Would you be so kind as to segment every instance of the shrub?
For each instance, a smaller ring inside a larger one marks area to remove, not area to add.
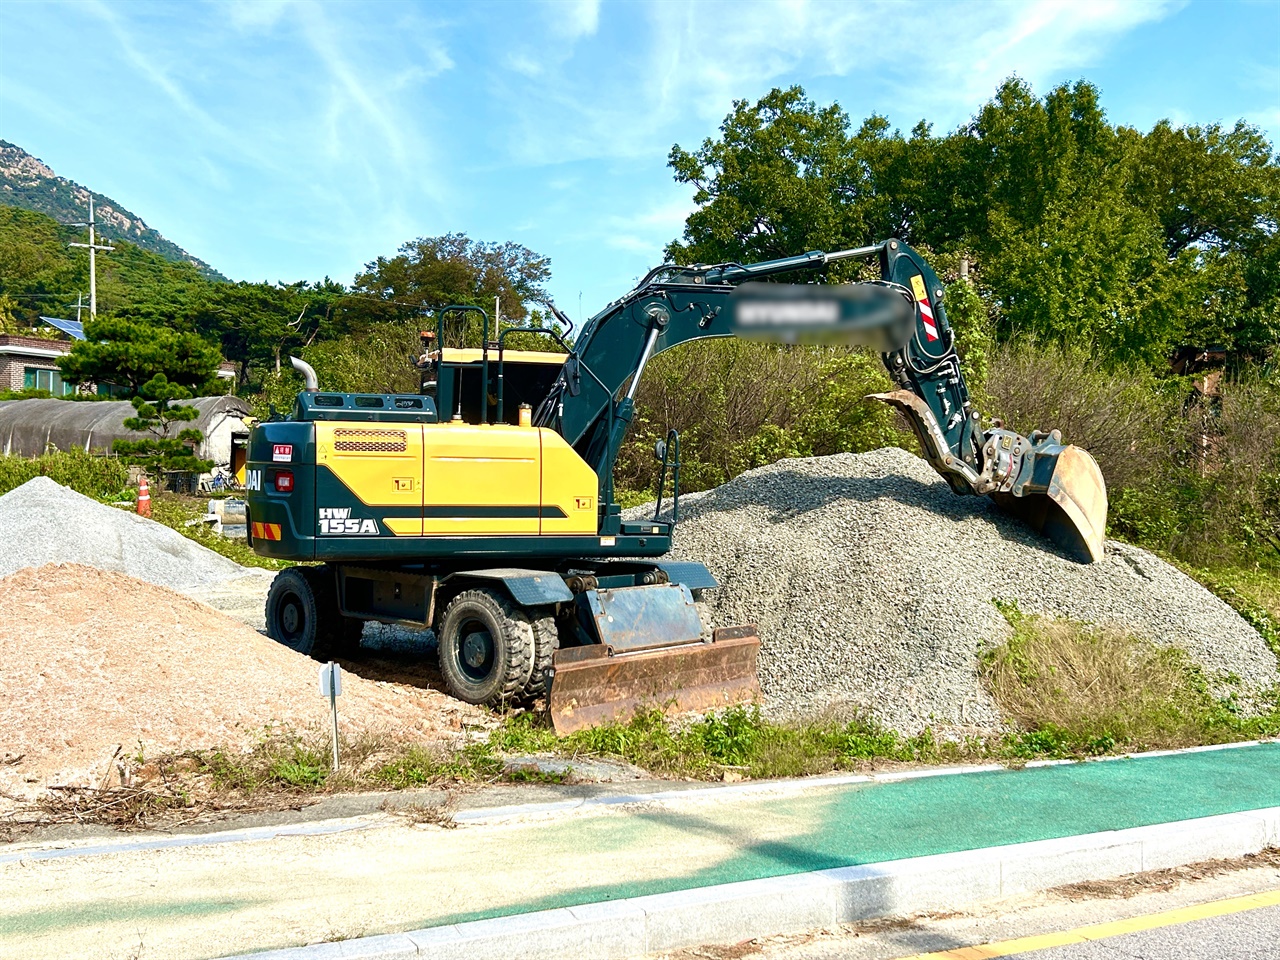
[[[98,499],[105,499],[118,496],[129,483],[128,466],[118,458],[91,454],[79,449],[65,452],[52,450],[39,457],[0,456],[0,493],[5,493],[38,476],[45,476],[84,495]]]
[[[790,457],[820,456],[845,451],[861,452],[888,445],[913,443],[909,436],[897,427],[892,409],[864,397],[889,388],[890,382],[879,359],[867,352],[833,348],[789,347],[736,340],[689,344],[661,354],[651,361],[638,391],[636,420],[619,457],[616,477],[620,491],[635,491],[638,502],[653,496],[659,467],[652,454],[654,443],[674,427],[681,432],[681,490],[691,492],[717,486],[744,471]]]
[[[1240,716],[1233,698],[1220,699],[1212,693],[1208,680],[1180,649],[1159,646],[1114,628],[1022,615],[1014,606],[998,604],[1014,629],[1012,638],[984,653],[983,679],[1002,711],[1021,731],[1013,738],[1014,753],[1097,754],[1115,750],[1172,748],[1280,733],[1280,712],[1273,709],[1252,719]]]

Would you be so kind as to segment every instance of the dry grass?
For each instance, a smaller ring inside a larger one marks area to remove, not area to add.
[[[1015,632],[1012,638],[984,655],[983,679],[1005,716],[1023,731],[1055,741],[1070,752],[1101,753],[1117,749],[1165,749],[1272,734],[1277,721],[1276,711],[1252,718],[1238,716],[1234,700],[1215,697],[1206,678],[1181,650],[1160,646],[1114,628],[1023,615],[1015,609],[1001,605]]]

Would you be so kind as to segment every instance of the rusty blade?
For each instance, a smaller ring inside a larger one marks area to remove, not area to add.
[[[642,709],[657,708],[669,714],[707,710],[761,698],[761,692],[755,666],[760,642],[755,625],[717,629],[711,643],[698,642],[665,649],[612,655],[600,644],[557,651],[549,705],[554,728],[560,736],[608,722],[628,719]]]
[[[1104,478],[1093,457],[1079,446],[1067,445],[1057,455],[1049,482],[1043,493],[1029,493],[1017,498],[1009,494],[991,494],[1001,507],[1018,516],[1035,529],[1041,532],[1074,558],[1086,563],[1100,561],[1104,555],[1105,530],[1108,504]]]

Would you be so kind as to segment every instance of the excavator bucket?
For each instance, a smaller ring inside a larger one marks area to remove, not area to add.
[[[561,736],[609,722],[626,720],[642,709],[657,708],[669,714],[708,710],[761,698],[756,666],[760,640],[755,625],[715,629],[709,642],[700,641],[671,647],[620,653],[608,644],[593,644],[559,650],[555,655],[549,707],[554,729]]]
[[[1059,432],[1034,433],[1029,439],[999,426],[988,431],[983,442],[987,457],[981,474],[953,452],[928,403],[907,389],[868,395],[903,412],[919,439],[926,459],[957,493],[984,493],[1081,562],[1102,560],[1108,503],[1104,478],[1094,458],[1081,447],[1061,444]]]
[[[1108,503],[1104,479],[1096,462],[1088,452],[1076,446],[1045,443],[1036,448],[1031,478],[1021,486],[1021,493],[995,492],[990,495],[1002,507],[1042,533],[1070,555],[1084,563],[1103,559],[1106,520]]]

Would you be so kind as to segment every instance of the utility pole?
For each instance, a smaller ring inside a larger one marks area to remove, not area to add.
[[[77,223],[76,226],[87,226],[89,230],[89,240],[88,244],[72,242],[68,246],[75,247],[88,248],[90,252],[90,314],[91,318],[96,316],[96,252],[100,250],[104,252],[112,252],[115,248],[110,246],[96,244],[95,231],[94,203],[92,194],[89,196],[89,219],[87,223]]]
[[[82,311],[84,307],[83,300],[83,293],[78,291],[77,302],[66,306],[73,307],[77,310],[77,314],[76,318],[77,322],[81,322],[82,316]]]

